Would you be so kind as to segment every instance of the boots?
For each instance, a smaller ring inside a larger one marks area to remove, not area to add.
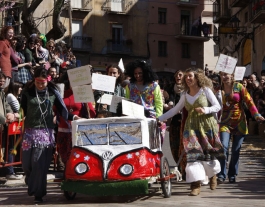
[[[211,190],[215,190],[217,185],[217,178],[215,174],[214,176],[210,178],[210,188]]]
[[[191,190],[190,195],[192,196],[196,196],[200,194],[200,190],[201,182],[199,181],[195,181],[197,182],[192,182],[191,185]]]

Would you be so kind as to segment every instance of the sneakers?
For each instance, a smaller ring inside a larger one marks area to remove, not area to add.
[[[9,180],[19,180],[23,178],[23,175],[11,174],[10,175],[6,175],[6,179]]]

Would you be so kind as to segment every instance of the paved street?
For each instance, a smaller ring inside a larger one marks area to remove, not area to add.
[[[188,196],[189,192],[189,185],[183,182],[177,183],[173,183],[173,189],[171,198],[163,198],[160,192],[151,193],[147,196],[139,197],[109,197],[101,198],[89,197],[84,195],[78,194],[74,200],[70,201],[66,200],[59,186],[59,183],[49,182],[48,185],[48,193],[42,206],[70,206],[81,207],[89,205],[94,206],[148,206],[156,207],[163,206],[208,206],[223,207],[231,206],[235,207],[264,206],[265,200],[265,137],[262,139],[257,136],[250,136],[245,139],[241,155],[240,173],[237,179],[237,183],[233,184],[226,183],[218,186],[215,191],[211,191],[208,186],[202,186],[201,193],[199,196],[195,197]],[[29,197],[27,194],[27,187],[22,183],[14,182],[10,182],[0,185],[0,206],[26,206],[33,205],[33,197]],[[168,146],[167,141],[162,149],[167,152]],[[173,160],[167,154],[172,166]]]

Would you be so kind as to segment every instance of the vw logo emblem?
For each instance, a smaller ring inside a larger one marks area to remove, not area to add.
[[[113,153],[111,151],[107,151],[103,153],[102,156],[104,160],[109,160],[113,157]]]

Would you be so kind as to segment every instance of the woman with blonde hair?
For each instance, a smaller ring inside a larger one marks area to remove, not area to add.
[[[191,190],[190,195],[195,196],[199,195],[201,182],[207,175],[210,179],[210,188],[214,190],[217,184],[216,175],[220,170],[220,165],[216,157],[224,157],[223,152],[223,148],[219,139],[217,122],[213,114],[219,111],[221,107],[212,90],[212,82],[204,75],[203,70],[196,68],[189,68],[185,71],[182,83],[184,87],[184,92],[176,106],[163,115],[159,117],[159,121],[163,121],[173,116],[185,107],[188,112],[184,127],[183,136],[183,144],[187,159],[186,174],[186,181],[191,184]]]
[[[228,173],[229,182],[232,183],[236,182],[236,177],[238,173],[239,157],[241,146],[243,142],[244,138],[248,133],[247,122],[246,117],[244,111],[244,104],[246,104],[251,114],[255,119],[257,121],[261,121],[265,119],[261,116],[256,107],[253,100],[245,87],[240,83],[234,81],[233,74],[223,73],[225,72],[220,72],[220,76],[222,81],[222,115],[220,125],[220,136],[222,144],[224,148],[225,154],[227,154],[229,147],[229,142],[232,134],[233,137],[232,144],[232,150]],[[226,159],[224,160],[219,160],[221,165],[221,171],[218,175],[218,182],[222,184],[225,180],[227,175],[226,170]]]

